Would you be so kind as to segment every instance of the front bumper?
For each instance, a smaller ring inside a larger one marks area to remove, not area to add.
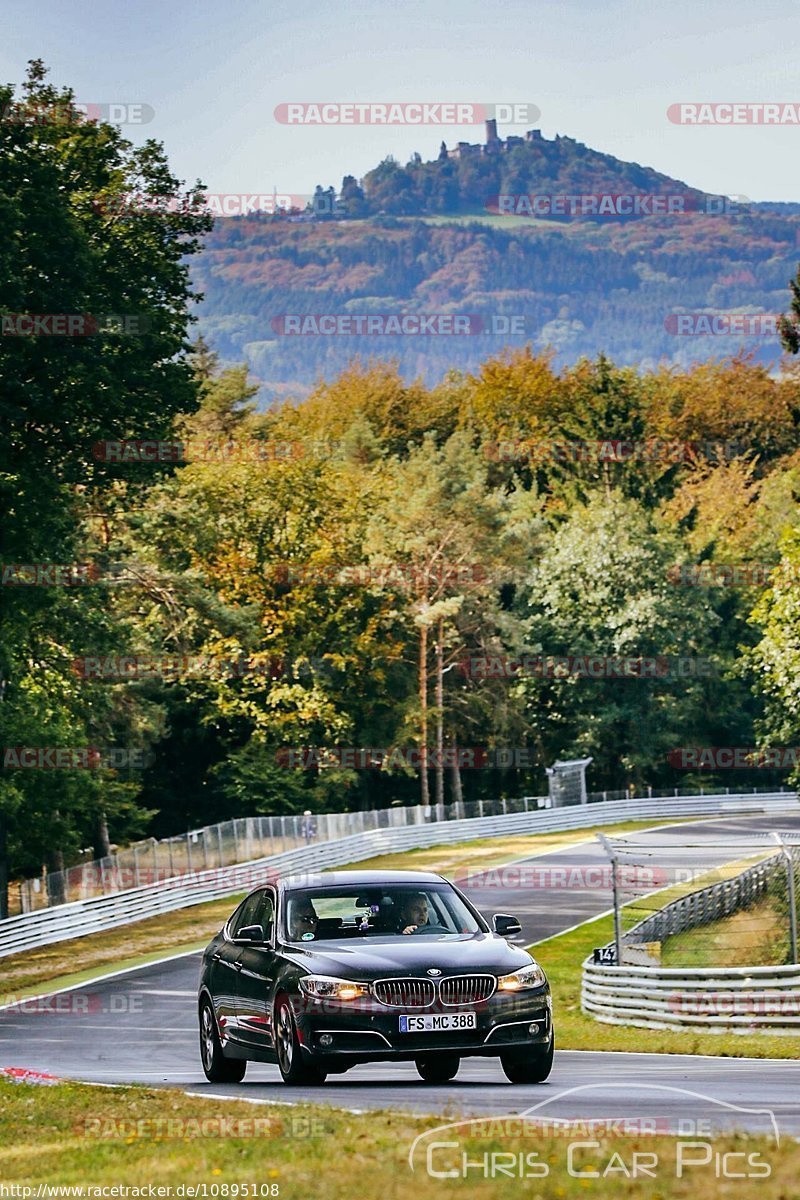
[[[299,1037],[304,1053],[318,1061],[340,1059],[355,1062],[412,1060],[422,1053],[456,1053],[461,1056],[497,1056],[507,1050],[526,1047],[545,1049],[552,1038],[552,1016],[549,990],[546,986],[506,995],[496,993],[486,1001],[454,1007],[421,1010],[386,1007],[370,996],[352,1002],[320,1001],[304,996],[296,998],[295,1011]],[[400,1033],[400,1013],[419,1014],[432,1011],[453,1013],[472,1011],[476,1012],[476,1028],[462,1031],[442,1030],[434,1032]]]

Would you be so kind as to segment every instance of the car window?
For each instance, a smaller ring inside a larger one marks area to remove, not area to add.
[[[247,923],[258,925],[262,928],[265,940],[268,941],[272,938],[274,918],[274,900],[273,896],[270,892],[266,892],[261,895],[252,921]]]
[[[384,937],[461,935],[483,932],[482,926],[455,890],[446,883],[433,885],[411,886],[394,885],[340,889],[299,889],[288,894],[286,910],[286,935],[289,941],[320,941],[356,937]]]
[[[239,930],[247,926],[259,923],[258,916],[264,900],[264,892],[257,892],[246,899],[235,913],[229,924],[230,937],[235,937]]]

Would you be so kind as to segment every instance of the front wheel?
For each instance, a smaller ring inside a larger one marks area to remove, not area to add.
[[[456,1055],[432,1055],[428,1057],[420,1057],[415,1060],[416,1069],[423,1080],[430,1083],[444,1083],[453,1079],[459,1070],[460,1058]]]
[[[288,998],[284,997],[278,1003],[275,1022],[276,1036],[276,1048],[279,1068],[284,1082],[293,1085],[312,1085],[324,1083],[327,1073],[318,1067],[304,1062],[292,1009]]]
[[[200,1045],[202,1066],[207,1079],[213,1083],[240,1083],[245,1075],[247,1064],[246,1060],[226,1058],[223,1053],[211,1004],[208,1000],[204,1000],[200,1009]]]
[[[554,1047],[554,1040],[551,1034],[550,1044],[543,1051],[530,1048],[524,1051],[509,1051],[501,1055],[501,1061],[504,1073],[510,1082],[518,1084],[535,1084],[544,1082],[551,1073],[553,1063]]]

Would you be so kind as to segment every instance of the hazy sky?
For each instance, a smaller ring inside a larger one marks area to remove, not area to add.
[[[277,104],[294,101],[405,101],[528,102],[539,106],[544,136],[566,133],[595,148],[655,168],[705,190],[760,199],[800,201],[800,126],[683,127],[667,121],[667,106],[678,101],[800,101],[800,0],[503,0],[497,3],[474,0],[369,0],[289,3],[261,0],[37,0],[27,3],[0,0],[0,79],[20,82],[28,59],[41,56],[50,67],[52,82],[70,84],[84,103],[135,102],[152,105],[156,116],[146,127],[124,127],[134,142],[151,135],[164,143],[176,174],[190,182],[199,176],[212,192],[310,192],[316,183],[340,185],[343,173],[362,175],[390,152],[403,163],[416,151],[434,158],[442,141],[482,140],[482,129],[427,127],[297,127],[278,124],[272,115]]]

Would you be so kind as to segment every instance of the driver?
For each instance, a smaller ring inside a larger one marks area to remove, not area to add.
[[[399,926],[402,934],[412,934],[419,928],[429,923],[429,914],[428,903],[425,896],[421,893],[417,893],[406,896],[401,903],[399,915]]]
[[[317,927],[318,917],[310,898],[307,894],[302,893],[290,900],[288,923],[290,940],[304,940],[303,935],[310,934],[314,935]]]

